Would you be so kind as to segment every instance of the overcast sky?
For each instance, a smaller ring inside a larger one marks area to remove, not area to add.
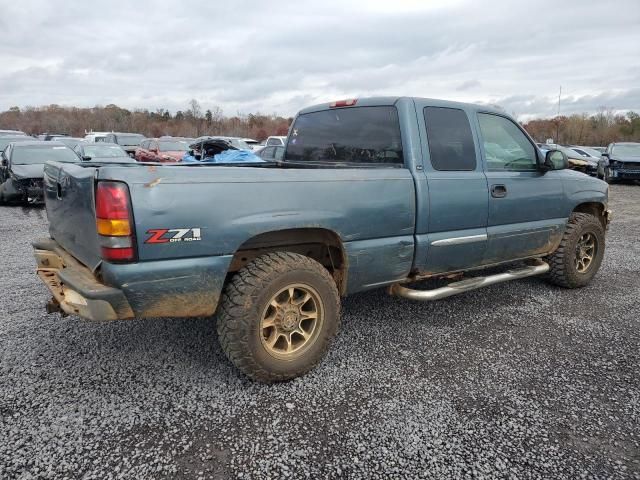
[[[561,113],[594,112],[600,107],[640,111],[640,0],[522,1],[442,0],[284,1],[108,1],[0,0],[0,109],[51,104],[86,106],[114,104],[129,108],[184,110],[190,98],[196,98],[204,109],[219,106],[227,114],[256,112],[292,115],[303,106],[335,99],[376,95],[409,95],[498,104],[521,119],[556,115],[559,85],[563,89]]]

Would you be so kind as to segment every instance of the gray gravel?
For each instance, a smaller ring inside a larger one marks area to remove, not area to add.
[[[46,234],[46,214],[41,208],[0,207],[0,251],[4,257],[0,273],[0,478],[387,478],[640,478],[640,186],[612,186],[611,203],[615,213],[603,269],[589,288],[571,291],[554,288],[537,279],[508,283],[431,304],[413,303],[375,291],[345,300],[343,327],[326,360],[310,376],[274,386],[256,385],[238,376],[217,345],[213,319],[155,319],[109,323],[94,323],[43,313],[48,292],[35,275],[29,241]]]

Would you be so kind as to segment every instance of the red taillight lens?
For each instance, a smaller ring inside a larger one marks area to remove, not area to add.
[[[356,104],[358,99],[348,99],[346,100],[341,100],[333,102],[330,104],[330,108],[344,107],[357,105]]]
[[[102,259],[113,262],[129,262],[135,260],[135,253],[133,247],[121,248],[112,248],[103,246],[101,249]]]
[[[134,262],[136,258],[134,245],[135,241],[133,233],[129,192],[126,184],[118,182],[98,182],[96,192],[96,226],[99,237],[102,259],[113,262]]]
[[[112,182],[99,182],[96,194],[96,214],[97,218],[106,219],[128,219],[129,215],[128,189],[126,185],[122,183]]]

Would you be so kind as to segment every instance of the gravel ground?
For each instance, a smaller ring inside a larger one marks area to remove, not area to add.
[[[0,251],[4,255],[0,275],[0,478],[391,478],[640,478],[640,186],[612,186],[611,205],[615,213],[602,270],[590,287],[572,291],[554,288],[537,279],[508,283],[430,304],[413,303],[376,291],[351,297],[344,302],[343,327],[326,360],[309,376],[273,386],[254,384],[238,376],[217,345],[213,319],[162,319],[97,323],[44,314],[47,291],[35,275],[29,241],[46,234],[46,214],[41,208],[0,207]]]

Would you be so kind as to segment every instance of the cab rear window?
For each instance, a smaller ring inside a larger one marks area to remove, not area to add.
[[[403,164],[403,154],[397,109],[392,106],[373,106],[333,109],[299,115],[292,128],[286,148],[285,159],[289,161],[324,163],[334,164],[399,166]]]

